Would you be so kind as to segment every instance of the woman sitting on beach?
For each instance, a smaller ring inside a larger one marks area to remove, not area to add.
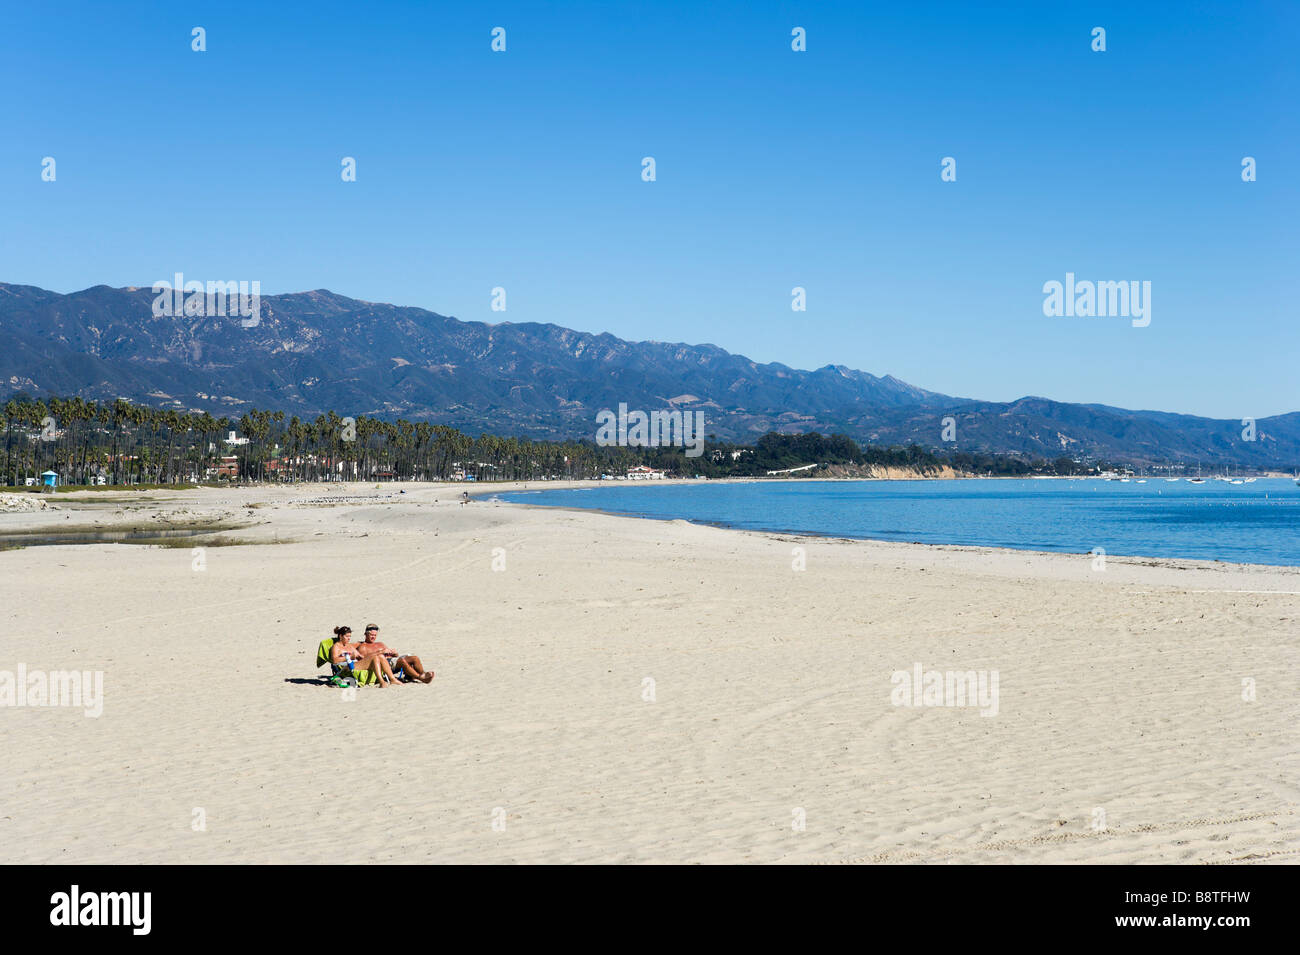
[[[398,656],[396,652],[378,640],[378,626],[372,623],[366,627],[364,642],[355,645],[358,653],[362,658],[381,657],[401,670],[408,679],[428,684],[434,677],[434,673],[424,669],[418,656],[412,655]]]
[[[386,685],[398,685],[398,681],[383,654],[374,653],[364,654],[360,652],[360,644],[351,642],[351,628],[344,625],[333,628],[336,639],[330,650],[330,662],[336,665],[346,667],[350,659],[355,658],[353,670],[362,672],[369,671],[375,675],[375,685],[382,687]],[[384,684],[387,677],[388,684]]]

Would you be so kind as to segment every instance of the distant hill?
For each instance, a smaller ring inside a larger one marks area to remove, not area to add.
[[[1240,421],[1058,402],[1029,396],[1006,404],[955,398],[838,365],[808,371],[755,362],[712,345],[628,341],[547,324],[465,322],[421,309],[354,300],[325,290],[262,297],[260,324],[246,329],[237,319],[154,317],[152,289],[96,287],[65,295],[33,287],[0,283],[0,397],[20,391],[100,399],[125,398],[164,407],[237,415],[255,406],[310,417],[325,411],[445,423],[471,433],[517,434],[537,438],[594,436],[596,411],[607,408],[703,410],[709,435],[747,441],[770,430],[843,432],[860,441],[942,447],[942,417],[957,419],[957,449],[1096,458],[1130,462],[1183,461],[1213,467],[1291,467],[1300,462],[1300,412],[1258,420],[1256,442],[1243,441]]]

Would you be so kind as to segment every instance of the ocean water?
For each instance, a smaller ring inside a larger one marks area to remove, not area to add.
[[[938,544],[975,545],[1084,554],[1101,547],[1109,555],[1194,558],[1232,562],[1300,566],[1300,488],[1290,479],[1262,479],[1238,486],[1212,480],[1199,485],[1153,477],[1143,484],[1091,479],[977,479],[953,481],[824,481],[615,483],[593,488],[511,492],[498,495],[501,499],[534,505],[585,508],[655,519],[674,519],[756,530]]]

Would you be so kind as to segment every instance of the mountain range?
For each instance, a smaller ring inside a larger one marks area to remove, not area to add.
[[[1008,403],[957,398],[834,364],[807,372],[776,363],[762,364],[712,345],[627,341],[550,324],[465,322],[422,309],[356,300],[325,290],[261,297],[259,323],[246,328],[238,318],[156,316],[152,288],[97,286],[69,294],[0,282],[0,398],[19,392],[103,400],[121,397],[159,407],[237,416],[256,406],[311,418],[323,412],[428,421],[477,432],[547,439],[593,437],[596,412],[625,404],[631,409],[704,411],[707,435],[748,442],[768,431],[843,433],[862,442],[1109,461],[1139,465],[1172,461],[1209,467],[1293,468],[1300,460],[1300,412],[1256,420],[1253,440],[1245,439],[1243,422],[1026,397]],[[955,443],[942,440],[946,417],[955,423]]]

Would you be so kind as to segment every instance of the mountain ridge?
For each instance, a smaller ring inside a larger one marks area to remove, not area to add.
[[[923,447],[1144,463],[1170,461],[1215,466],[1290,467],[1300,460],[1300,412],[1257,420],[1255,441],[1244,440],[1241,422],[1158,411],[1132,411],[1098,403],[1076,404],[1033,395],[1002,403],[955,397],[834,363],[810,370],[757,361],[710,343],[627,341],[606,332],[583,332],[553,323],[465,321],[416,307],[366,301],[324,289],[261,297],[261,322],[245,329],[235,318],[154,316],[152,287],[98,285],[65,294],[25,285],[0,283],[0,396],[21,392],[103,399],[122,397],[163,407],[237,415],[255,406],[311,417],[324,411],[430,421],[467,430],[545,439],[593,436],[596,411],[625,404],[634,409],[676,408],[705,411],[707,434],[747,442],[770,430],[840,432],[869,443],[919,443]],[[942,441],[945,417],[955,420],[956,442]]]

